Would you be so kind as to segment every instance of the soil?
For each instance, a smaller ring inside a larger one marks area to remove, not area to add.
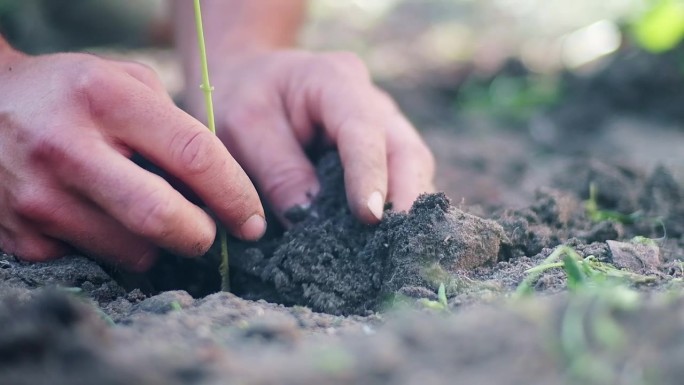
[[[195,261],[167,255],[149,274],[131,275],[75,255],[42,265],[22,262],[0,253],[0,384],[269,384],[417,384],[489,383],[512,384],[678,384],[684,373],[684,335],[682,290],[684,249],[684,161],[680,109],[651,107],[636,109],[645,100],[669,99],[660,85],[683,81],[664,69],[671,58],[614,62],[593,77],[566,80],[570,92],[563,107],[539,111],[523,128],[481,117],[446,121],[423,132],[439,163],[437,185],[445,192],[420,196],[409,212],[395,212],[388,205],[383,222],[373,227],[356,222],[347,207],[339,158],[333,151],[316,160],[322,190],[310,208],[291,211],[292,228],[285,230],[272,225],[265,239],[257,243],[230,242],[232,293],[219,293],[218,259],[215,251]],[[535,295],[519,299],[514,293],[531,268],[540,264],[559,245],[571,246],[579,254],[649,277],[626,288],[568,295],[565,273],[560,269],[549,269],[534,282]],[[630,220],[595,220],[584,209],[592,184],[601,210],[619,213]],[[637,99],[614,96],[617,85],[646,92]],[[444,285],[447,301],[445,308],[438,297],[439,285]],[[650,84],[647,69],[661,71]],[[592,98],[582,97],[587,89],[596,91]],[[638,236],[653,239],[647,242],[633,240]],[[409,114],[417,107],[403,106]]]

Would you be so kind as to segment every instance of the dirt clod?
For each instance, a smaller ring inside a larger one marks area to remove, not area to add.
[[[633,271],[648,271],[660,267],[662,263],[660,253],[660,248],[653,242],[644,243],[632,242],[621,242],[608,240],[607,243],[610,249],[612,256],[612,260],[616,267],[623,268]]]
[[[496,261],[502,244],[508,242],[502,227],[496,223],[464,212],[452,206],[445,194],[429,194],[421,196],[407,213],[386,211],[384,220],[377,226],[370,226],[359,223],[352,215],[346,201],[342,168],[338,156],[332,152],[320,161],[318,171],[322,187],[321,193],[305,216],[279,238],[271,239],[233,254],[236,267],[242,273],[252,274],[279,296],[275,301],[308,306],[315,310],[336,314],[364,314],[379,308],[385,299],[401,291],[414,291],[417,286],[435,292],[439,284],[435,269],[448,271],[479,266]]]

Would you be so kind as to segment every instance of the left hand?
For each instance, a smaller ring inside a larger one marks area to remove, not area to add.
[[[352,212],[364,223],[377,223],[381,218],[385,201],[391,201],[397,210],[408,210],[419,193],[433,191],[434,157],[415,129],[401,113],[388,95],[373,85],[366,67],[355,55],[347,53],[333,53],[315,54],[303,51],[283,50],[238,54],[210,63],[218,135],[232,154],[251,177],[282,220],[284,212],[295,205],[306,205],[319,189],[313,165],[307,158],[303,149],[321,136],[338,148],[344,168],[347,197]],[[186,101],[191,113],[198,117],[205,116],[204,101],[200,91],[192,87]]]

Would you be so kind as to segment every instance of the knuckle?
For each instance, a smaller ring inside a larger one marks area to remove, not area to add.
[[[73,91],[78,95],[89,96],[106,92],[111,81],[111,73],[104,66],[93,59],[85,59],[74,67],[75,78],[72,82]]]
[[[154,88],[161,86],[161,81],[156,71],[155,71],[149,66],[145,64],[137,62],[128,62],[128,64],[131,74],[145,84]]]
[[[20,217],[25,219],[45,221],[53,217],[54,211],[50,198],[42,191],[34,187],[26,187],[28,188],[19,189],[15,195],[11,206],[15,214]]]
[[[334,70],[338,72],[347,73],[360,74],[368,77],[368,71],[366,65],[359,57],[359,56],[353,53],[344,51],[339,52],[334,52],[325,54],[324,58],[329,66]]]
[[[384,141],[379,139],[385,134],[387,129],[384,123],[383,115],[378,113],[358,112],[356,113],[350,114],[340,119],[338,123],[331,125],[330,129],[341,135],[346,132],[350,133],[360,138],[359,128],[363,126],[365,130],[364,134],[368,138],[371,136],[377,140],[370,141],[366,141],[365,144],[375,146],[374,150],[380,150],[384,143]]]
[[[60,141],[59,128],[46,128],[41,132],[37,133],[26,139],[27,153],[30,158],[37,161],[47,161],[52,162],[62,160],[69,157],[70,152],[68,148],[61,139]]]
[[[177,134],[172,143],[172,153],[174,158],[184,174],[195,175],[203,174],[213,168],[219,158],[216,149],[216,139],[212,133],[203,129],[200,131],[185,132]]]
[[[148,194],[145,200],[134,205],[131,210],[129,215],[128,226],[132,232],[147,238],[160,238],[166,236],[169,231],[170,223],[174,217],[176,210],[170,198],[164,193],[156,193]]]
[[[286,196],[295,190],[305,185],[303,182],[307,181],[310,177],[309,171],[297,165],[281,165],[278,167],[274,167],[266,173],[264,180],[266,181],[263,187],[263,191],[266,196],[271,197]]]
[[[131,69],[137,74],[145,78],[154,80],[158,79],[157,73],[151,67],[146,64],[139,62],[131,61],[127,62]]]
[[[263,126],[268,117],[273,116],[275,108],[273,103],[272,103],[265,97],[259,96],[261,97],[253,97],[248,101],[244,101],[237,107],[230,110],[226,117],[227,126],[232,130],[241,131],[252,131],[256,127]]]
[[[81,105],[93,118],[98,119],[104,117],[110,112],[125,109],[130,102],[128,98],[122,96],[127,91],[121,89],[122,85],[113,74],[116,73],[113,68],[101,59],[86,57],[77,62],[72,70],[73,75],[69,80],[68,89],[70,90],[67,95],[72,101]]]

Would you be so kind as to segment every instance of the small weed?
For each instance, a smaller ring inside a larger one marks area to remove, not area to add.
[[[527,296],[533,292],[533,285],[543,273],[551,269],[563,269],[567,278],[567,285],[570,295],[560,323],[560,328],[552,340],[557,342],[557,350],[565,364],[569,383],[586,384],[606,384],[621,383],[620,379],[627,376],[633,384],[647,384],[644,368],[623,365],[626,359],[623,352],[627,342],[628,334],[618,321],[617,315],[623,312],[637,310],[642,302],[640,294],[628,285],[655,281],[655,277],[642,275],[619,269],[612,265],[598,261],[595,256],[582,257],[577,251],[568,246],[563,245],[558,247],[539,265],[527,270],[528,275],[517,288],[516,297]],[[637,237],[632,242],[650,243],[655,241],[644,237]]]
[[[598,261],[595,256],[591,255],[584,258],[571,247],[562,245],[558,247],[540,264],[526,271],[528,274],[518,286],[515,295],[519,297],[531,294],[534,290],[534,284],[541,276],[545,272],[551,269],[562,268],[566,272],[568,289],[575,290],[587,286],[597,286],[604,285],[613,286],[626,283],[639,284],[654,282],[656,278],[635,273],[617,268],[611,264]]]
[[[611,210],[603,210],[599,208],[597,197],[598,197],[598,191],[595,183],[590,183],[589,190],[589,198],[583,203],[588,217],[594,222],[611,221],[626,224],[632,224],[642,217],[642,213],[638,211],[631,214],[625,214]]]
[[[170,304],[172,311],[182,311],[182,307],[180,303],[177,301],[172,301]]]
[[[642,236],[635,236],[629,241],[633,244],[638,244],[646,246],[657,246],[657,245],[656,241],[659,239],[654,239]]]
[[[544,272],[558,268],[563,269],[567,278],[567,286],[570,293],[567,306],[564,310],[558,335],[553,337],[566,368],[568,379],[577,384],[605,384],[620,383],[619,379],[628,371],[629,378],[634,380],[633,384],[646,384],[641,368],[632,367],[624,368],[623,348],[627,343],[627,333],[615,317],[621,312],[637,310],[641,303],[641,297],[637,291],[630,288],[628,284],[652,282],[656,277],[646,276],[619,269],[610,264],[598,261],[593,255],[584,258],[573,248],[564,245],[558,247],[539,265],[527,270],[528,275],[518,287],[516,293],[518,297],[528,295],[533,292],[533,285]],[[647,238],[637,240],[645,243]]]
[[[439,285],[438,292],[438,302],[443,305],[444,308],[448,308],[448,304],[447,300],[445,287],[443,283]]]
[[[616,315],[621,312],[637,310],[641,303],[639,293],[622,285],[595,287],[585,286],[573,293],[563,314],[558,337],[558,347],[561,355],[566,364],[568,378],[578,383],[587,384],[599,384],[620,383],[619,378],[625,375],[624,370],[630,370],[629,377],[634,384],[646,384],[641,368],[627,367],[621,364],[626,359],[622,352],[627,343],[628,334],[616,319]]]
[[[476,114],[484,114],[521,121],[527,119],[540,108],[557,104],[562,95],[560,84],[557,78],[553,76],[513,76],[505,74],[501,74],[490,80],[485,80],[472,77],[467,80],[459,92],[460,96],[456,103],[456,108],[467,113]]]
[[[434,310],[443,311],[449,311],[445,285],[441,283],[438,289],[438,300],[436,301],[431,300],[424,298],[419,299],[418,303],[426,308]]]

